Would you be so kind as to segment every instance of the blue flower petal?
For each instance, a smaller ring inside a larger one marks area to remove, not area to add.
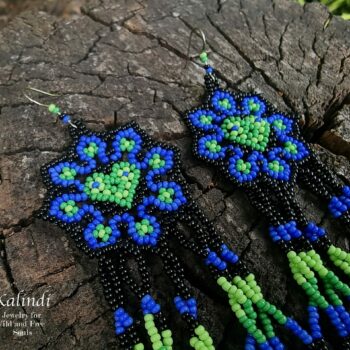
[[[262,171],[269,176],[274,179],[283,181],[287,181],[290,179],[291,173],[291,169],[287,162],[281,158],[277,156],[273,156],[272,154],[268,156],[268,159],[264,159],[263,162],[262,167]]]
[[[282,145],[283,153],[282,157],[287,160],[290,160],[299,161],[307,157],[310,153],[307,147],[304,143],[289,136],[282,134],[278,136],[278,140]]]
[[[148,168],[158,175],[165,174],[169,170],[173,168],[174,164],[174,151],[169,149],[164,148],[159,146],[157,146],[150,149],[146,154],[141,164],[141,169],[146,169]]]
[[[225,158],[227,147],[224,147],[220,145],[221,140],[222,142],[222,138],[221,136],[213,135],[208,135],[200,138],[197,143],[196,148],[197,151],[199,155],[200,156],[207,159],[207,160],[212,161]]]
[[[255,96],[250,96],[244,98],[241,103],[242,114],[247,115],[251,115],[255,116],[260,117],[265,113],[266,109],[266,105],[259,97]]]
[[[151,196],[146,199],[147,201],[145,205],[152,205],[163,211],[176,211],[179,207],[187,202],[187,200],[183,193],[182,188],[179,184],[173,181],[162,181],[157,183],[155,188],[157,192],[156,196]]]
[[[52,166],[48,169],[48,173],[53,184],[58,186],[67,187],[72,186],[70,185],[75,185],[78,190],[81,191],[83,190],[84,186],[76,177],[84,173],[85,167],[78,164],[74,162],[68,162],[64,161]]]
[[[97,217],[95,212],[94,220],[87,225],[83,233],[84,238],[88,246],[93,249],[103,248],[104,247],[115,244],[121,235],[121,232],[118,227],[118,218],[115,217],[110,220],[108,225],[103,225],[104,221],[102,214]],[[102,230],[105,231],[105,235],[106,239],[103,239],[103,237],[96,237],[94,234],[99,231],[99,232],[103,233]],[[109,229],[110,231],[108,235],[106,231]],[[98,227],[101,226],[101,228]]]
[[[116,135],[112,144],[114,151],[112,155],[111,154],[111,159],[114,161],[121,159],[123,154],[127,154],[129,162],[135,164],[140,164],[136,157],[139,152],[141,151],[142,147],[142,139],[140,135],[136,132],[134,128],[130,127],[119,131]]]
[[[189,114],[188,117],[189,122],[196,128],[200,129],[204,131],[212,131],[217,129],[218,127],[214,124],[221,121],[223,117],[221,116],[216,115],[213,111],[205,109],[200,109],[196,111]]]
[[[259,173],[259,162],[262,156],[260,152],[254,151],[248,156],[246,160],[242,159],[244,154],[239,147],[231,148],[234,154],[231,158],[230,156],[228,163],[228,167],[229,173],[232,178],[239,183],[244,183],[253,181],[257,177]]]
[[[80,206],[77,204],[87,200],[87,195],[84,193],[71,193],[67,194],[64,194],[52,200],[50,204],[49,211],[50,216],[51,216],[62,222],[70,224],[75,223],[81,221],[84,216],[88,211],[88,208],[85,206]]]
[[[127,233],[132,238],[137,245],[148,245],[155,246],[161,233],[161,228],[155,217],[150,215],[144,214],[139,221],[132,220],[134,221],[129,222]],[[151,228],[151,232],[142,232],[141,226],[146,226],[148,229]]]
[[[288,134],[293,131],[293,129],[294,121],[291,119],[281,114],[274,114],[267,118],[267,119],[269,123],[270,123],[272,128],[276,133],[277,134]]]
[[[85,167],[85,173],[89,172],[96,167],[96,159],[103,163],[108,163],[109,159],[106,153],[107,144],[100,138],[95,135],[84,135],[80,137],[80,138],[78,143],[76,147],[76,151],[79,157],[83,161],[88,162],[89,167]]]
[[[220,90],[216,90],[213,95],[211,99],[211,104],[213,107],[214,111],[219,113],[221,114],[228,115],[237,114],[236,102],[234,98],[230,93]]]

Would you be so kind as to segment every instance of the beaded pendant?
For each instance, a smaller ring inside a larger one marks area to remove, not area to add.
[[[47,190],[47,196],[38,216],[58,225],[68,232],[80,249],[90,256],[98,259],[100,276],[105,296],[114,314],[116,334],[124,348],[130,350],[141,350],[151,348],[155,350],[173,350],[173,334],[157,297],[160,286],[153,285],[147,259],[158,256],[162,262],[164,272],[173,284],[175,293],[161,303],[169,308],[169,303],[181,315],[189,331],[188,345],[195,350],[214,350],[215,346],[209,333],[200,321],[200,309],[190,284],[185,278],[183,266],[172,242],[176,242],[193,254],[223,292],[233,313],[248,333],[245,349],[278,350],[285,349],[275,330],[282,326],[307,349],[327,349],[320,333],[309,334],[295,321],[265,299],[255,279],[235,253],[223,242],[220,236],[192,199],[179,170],[180,162],[178,152],[175,148],[154,141],[133,122],[115,130],[98,133],[89,130],[80,122],[71,122],[69,116],[51,108],[64,123],[69,123],[73,143],[64,155],[43,167],[42,174]],[[184,336],[179,334],[178,339],[184,342]],[[184,225],[191,234],[184,233]]]
[[[297,118],[279,111],[259,95],[228,91],[221,88],[213,68],[207,65],[207,56],[202,59],[206,71],[205,78],[206,93],[203,104],[187,112],[184,118],[193,136],[193,150],[196,157],[215,166],[235,185],[244,189],[251,202],[270,224],[269,233],[273,241],[278,244],[287,257],[293,276],[297,283],[305,292],[308,299],[309,322],[312,336],[316,339],[322,337],[318,312],[323,311],[334,328],[342,343],[341,349],[350,349],[350,316],[343,303],[350,300],[350,287],[337,276],[350,277],[350,254],[334,246],[327,237],[325,229],[308,220],[295,197],[295,186],[302,185],[327,202],[330,214],[346,225],[350,224],[350,187],[343,185],[317,158],[300,134]],[[332,263],[336,266],[338,275],[329,268]],[[322,260],[320,254],[326,258],[326,263]]]

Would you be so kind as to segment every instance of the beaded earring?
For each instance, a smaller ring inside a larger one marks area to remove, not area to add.
[[[123,348],[130,350],[142,350],[146,348],[157,350],[173,350],[173,335],[167,324],[165,313],[156,297],[159,287],[152,285],[148,259],[157,256],[161,259],[164,271],[172,283],[175,291],[171,298],[162,302],[168,305],[171,300],[190,332],[189,346],[196,350],[214,350],[213,340],[199,320],[197,301],[189,282],[185,279],[183,266],[174,247],[175,241],[194,255],[207,272],[227,295],[230,308],[248,334],[245,349],[282,350],[284,346],[276,334],[277,330],[274,323],[285,328],[307,349],[328,349],[320,333],[310,335],[295,321],[265,299],[254,277],[239,258],[222,240],[218,233],[193,200],[180,172],[180,158],[176,148],[154,141],[133,122],[111,131],[97,132],[90,131],[80,120],[74,120],[54,105],[48,105],[48,110],[64,123],[68,125],[73,142],[65,153],[42,168],[42,177],[47,189],[46,199],[37,216],[55,224],[67,231],[82,251],[98,260],[100,278],[105,297],[114,314],[116,334]],[[182,334],[178,336],[181,341],[185,340]]]
[[[350,349],[350,316],[343,303],[350,300],[350,288],[329,268],[332,263],[337,267],[339,276],[350,277],[350,254],[334,246],[327,237],[325,229],[308,220],[295,197],[295,185],[305,186],[309,191],[325,200],[331,215],[342,223],[348,226],[350,222],[350,186],[344,186],[336,176],[322,164],[301,135],[297,117],[279,111],[262,97],[254,93],[235,92],[220,88],[219,82],[214,70],[209,64],[205,45],[199,57],[205,71],[205,96],[202,105],[187,112],[184,117],[193,137],[193,152],[197,158],[215,166],[235,185],[243,189],[253,205],[269,223],[269,235],[286,255],[295,281],[304,291],[308,299],[308,310],[311,333],[314,339],[322,337],[319,319],[319,311],[325,313],[342,342],[342,349]],[[205,36],[201,31],[202,39],[205,44]],[[324,256],[327,261],[323,261],[320,255]]]

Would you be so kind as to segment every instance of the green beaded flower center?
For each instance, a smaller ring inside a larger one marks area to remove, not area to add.
[[[165,164],[165,160],[161,158],[159,154],[154,154],[150,160],[149,161],[149,165],[154,169],[158,169],[164,166]]]
[[[287,141],[284,145],[285,150],[294,155],[298,153],[298,151],[297,146],[293,143],[289,141]]]
[[[92,158],[96,155],[98,151],[98,147],[95,142],[90,142],[88,146],[84,148],[83,152],[88,156]]]
[[[222,124],[221,127],[224,133],[224,137],[229,140],[237,143],[243,145],[247,146],[255,150],[261,151],[265,150],[269,141],[270,129],[270,125],[266,120],[257,121],[255,116],[250,116],[243,117],[236,116],[232,116],[225,119]]]
[[[111,202],[123,207],[131,208],[134,196],[136,192],[136,187],[138,186],[140,175],[140,170],[135,167],[135,165],[127,162],[122,162],[113,164],[112,170],[110,174],[99,173],[95,172],[85,180],[85,184],[84,191],[92,200],[96,201]]]
[[[251,163],[249,162],[245,162],[241,159],[239,159],[236,164],[236,169],[241,172],[245,174],[249,174],[251,169]]]
[[[224,108],[226,109],[230,109],[231,107],[231,105],[228,99],[226,98],[222,99],[218,101],[219,106]]]
[[[213,118],[210,116],[205,115],[201,115],[200,118],[201,123],[205,125],[210,125],[212,122]]]
[[[268,165],[269,169],[275,172],[283,172],[284,168],[277,160],[275,160],[273,161],[268,163]]]
[[[60,206],[60,208],[66,215],[70,217],[73,216],[78,212],[79,208],[76,203],[76,202],[72,200],[68,200],[67,202],[62,202]]]
[[[284,125],[283,121],[278,119],[277,119],[273,122],[273,126],[274,126],[280,130],[284,130],[286,129],[286,125]]]
[[[128,139],[123,137],[120,142],[120,148],[124,153],[124,151],[131,152],[135,145],[135,141],[133,140]]]
[[[107,226],[102,225],[104,224],[98,224],[93,232],[93,236],[97,239],[100,239],[101,241],[106,242],[108,241],[112,232],[112,231],[111,227]]]
[[[210,152],[216,153],[221,151],[221,147],[216,140],[210,140],[212,141],[207,141],[205,144],[207,148]]]
[[[76,170],[68,167],[63,167],[60,176],[61,179],[66,180],[73,180],[75,177],[77,173],[76,174]]]
[[[248,104],[249,106],[249,110],[253,112],[258,112],[260,108],[260,106],[257,102],[256,104],[252,98],[251,100],[249,100]]]
[[[151,234],[153,231],[154,230],[152,225],[150,224],[149,220],[145,219],[144,218],[141,222],[137,222],[135,225],[138,233],[140,236],[144,236],[148,234]]]
[[[158,199],[165,203],[169,204],[173,202],[173,198],[174,194],[175,193],[173,188],[161,188],[159,191]]]

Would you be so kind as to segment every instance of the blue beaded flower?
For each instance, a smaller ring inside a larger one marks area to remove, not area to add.
[[[281,113],[276,112],[266,101],[255,95],[241,95],[237,96],[231,93],[217,88],[208,97],[205,103],[197,109],[189,111],[186,116],[186,120],[195,136],[195,153],[200,158],[223,167],[223,170],[228,172],[229,177],[239,184],[249,184],[260,178],[268,178],[278,181],[290,181],[296,163],[304,160],[309,155],[309,151],[305,143],[301,141],[297,125],[295,120]]]
[[[161,222],[163,217],[170,213],[174,213],[187,202],[177,167],[175,149],[155,143],[133,123],[117,130],[98,134],[93,133],[81,125],[74,132],[75,142],[66,156],[49,164],[44,168],[43,175],[48,188],[48,198],[42,210],[42,216],[61,225],[71,232],[75,239],[81,242],[90,252],[113,245],[117,246],[119,241],[123,238],[130,240],[140,246],[156,246],[159,237],[162,233]]]

